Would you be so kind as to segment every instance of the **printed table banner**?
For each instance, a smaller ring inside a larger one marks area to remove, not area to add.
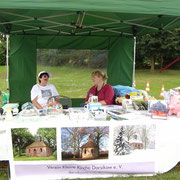
[[[67,177],[71,178],[75,178],[84,177],[84,178],[101,177],[104,175],[111,177],[115,175],[121,174],[154,174],[155,170],[155,166],[154,162],[146,162],[142,163],[121,163],[123,164],[118,163],[114,164],[110,163],[102,164],[104,163],[94,164],[49,164],[29,165],[15,165],[15,170],[17,179],[18,178],[22,178],[26,176],[31,177],[38,177],[43,179],[47,177],[52,178],[56,178],[56,179],[61,177],[67,178]]]

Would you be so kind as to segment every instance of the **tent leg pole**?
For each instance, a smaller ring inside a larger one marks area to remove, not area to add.
[[[7,83],[7,96],[8,100],[7,98],[7,103],[9,103],[9,55],[8,51],[9,47],[9,34],[7,34],[6,37],[6,59],[7,73],[6,81]]]
[[[133,79],[132,83],[132,87],[135,87],[135,71],[136,57],[136,36],[134,36],[134,55],[133,68],[133,74],[132,81]]]

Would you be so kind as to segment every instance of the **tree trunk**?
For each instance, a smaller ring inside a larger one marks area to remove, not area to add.
[[[76,134],[74,134],[73,137],[73,159],[75,159],[76,151]]]
[[[77,141],[76,142],[77,138],[76,140],[77,134],[77,132],[78,128],[74,128],[73,137],[73,152],[74,150],[73,157],[75,160],[76,156],[76,151],[77,143],[76,145]]]
[[[155,67],[155,61],[154,57],[152,57],[151,66],[151,72],[154,73]]]
[[[163,68],[163,59],[164,61],[162,54],[160,57],[160,69]]]

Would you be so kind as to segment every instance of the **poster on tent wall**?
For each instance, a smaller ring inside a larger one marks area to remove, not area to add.
[[[12,177],[15,177],[19,179],[38,177],[45,179],[70,178],[80,178],[107,177],[124,174],[155,174],[155,140],[156,128],[155,124],[148,124],[150,125],[141,124],[127,125],[120,122],[114,123],[97,121],[85,123],[63,123],[62,120],[60,124],[44,123],[32,123],[17,125],[10,128],[9,133],[11,153],[11,159],[10,163],[11,165]]]

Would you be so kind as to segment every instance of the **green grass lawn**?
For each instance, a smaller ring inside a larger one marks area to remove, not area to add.
[[[3,170],[0,170],[0,179],[3,180],[7,180],[8,179],[7,172],[4,168]]]
[[[159,99],[161,98],[159,98],[162,86],[163,85],[165,86],[165,90],[168,90],[172,88],[179,87],[180,85],[179,77],[180,73],[180,70],[166,70],[160,73],[159,70],[157,70],[153,73],[152,73],[148,70],[136,70],[135,81],[136,79],[136,87],[137,89],[141,89],[145,90],[147,81],[149,81],[150,85],[150,90],[149,94],[153,95],[155,98]]]
[[[180,178],[180,168],[173,168],[172,170],[166,173],[162,174],[160,174],[152,176],[136,177],[130,176],[132,177],[122,177],[106,178],[96,178],[96,180],[106,180],[104,179],[113,180],[179,180]]]
[[[45,157],[30,157],[24,156],[20,156],[18,157],[14,157],[14,160],[17,161],[40,161],[53,160],[57,160],[57,157],[53,156]]]
[[[91,73],[94,69],[83,67],[70,67],[64,66],[62,67],[58,66],[54,67],[46,66],[38,66],[38,72],[42,70],[45,70],[51,72],[52,76],[49,81],[49,82],[54,84],[61,95],[64,95],[73,98],[83,98],[85,97],[88,90],[92,85],[91,77],[90,75]],[[150,90],[149,94],[150,94],[156,98],[159,99],[162,84],[164,84],[165,88],[165,90],[168,90],[172,88],[180,86],[179,76],[180,72],[179,70],[165,70],[165,71],[161,73],[157,70],[153,73],[152,73],[148,70],[136,70],[135,81],[136,79],[136,88],[139,89],[145,90],[147,81],[149,81],[150,85]],[[6,67],[4,66],[0,66],[0,89],[5,92],[6,92]],[[105,72],[106,70],[104,69],[100,69]]]
[[[131,176],[132,177],[116,177],[112,178],[114,177],[110,178],[97,178],[94,180],[106,180],[104,179],[113,180],[179,180],[180,178],[180,168],[173,168],[172,170],[166,173],[162,174],[160,174],[152,176],[135,177]]]

